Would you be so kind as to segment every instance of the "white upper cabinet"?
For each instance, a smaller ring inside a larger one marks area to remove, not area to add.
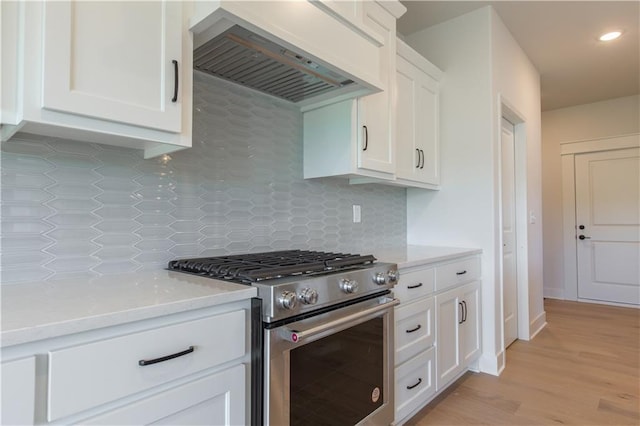
[[[394,117],[392,113],[392,103],[394,88],[392,77],[395,66],[395,39],[396,19],[377,3],[371,2],[364,2],[364,25],[383,37],[384,43],[381,48],[383,57],[387,63],[387,67],[381,67],[382,80],[386,84],[387,90],[358,99],[358,119],[360,127],[363,131],[359,146],[358,167],[388,173],[393,173],[395,169],[395,156],[393,140]]]
[[[182,10],[180,2],[164,1],[142,2],[96,2],[75,1],[71,2],[48,2],[44,3],[43,90],[42,107],[49,109],[174,132],[181,132],[180,69],[183,65],[181,40],[182,22]]]
[[[397,93],[396,126],[396,142],[397,164],[396,174],[398,183],[431,189],[439,189],[440,180],[439,143],[439,85],[438,81],[441,77],[441,71],[400,40],[397,41],[396,86]]]
[[[309,178],[333,176],[351,177],[355,183],[361,178],[390,180],[394,178],[396,166],[395,160],[393,98],[395,89],[394,78],[396,52],[395,46],[396,17],[376,2],[363,2],[362,7],[362,21],[365,27],[382,38],[380,74],[385,89],[378,93],[309,110],[304,113],[304,177]]]
[[[168,153],[191,146],[192,74],[193,47],[187,20],[191,4],[168,1],[139,2],[35,1],[3,6],[3,22],[12,24],[2,28],[3,47],[6,41],[18,48],[2,53],[2,85],[13,89],[2,96],[3,141],[19,130],[38,134],[142,149],[146,158]]]

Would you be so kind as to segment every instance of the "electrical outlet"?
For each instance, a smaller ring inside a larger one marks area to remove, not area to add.
[[[361,206],[359,205],[353,205],[353,223],[361,223]]]

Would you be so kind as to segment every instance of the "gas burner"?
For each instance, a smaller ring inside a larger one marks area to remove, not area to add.
[[[324,273],[343,271],[372,264],[377,260],[371,255],[363,255],[313,251],[293,250],[268,252],[240,255],[234,255],[204,258],[174,260],[169,263],[169,269],[205,275],[214,278],[228,280],[241,283],[251,283],[287,277],[316,275]]]

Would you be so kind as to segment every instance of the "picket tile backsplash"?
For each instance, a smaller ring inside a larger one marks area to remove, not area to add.
[[[194,77],[194,105],[193,148],[171,154],[169,158],[143,160],[137,150],[22,134],[1,145],[1,280],[3,284],[104,275],[133,271],[164,268],[169,260],[179,257],[215,255],[295,248],[367,253],[374,247],[396,246],[406,243],[406,196],[403,188],[371,185],[350,185],[343,179],[302,180],[302,116],[297,107],[259,93],[195,72]],[[362,223],[352,223],[352,204],[362,205]]]

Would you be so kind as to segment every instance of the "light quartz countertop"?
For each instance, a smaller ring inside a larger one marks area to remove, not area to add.
[[[0,286],[1,311],[0,320],[0,346],[5,347],[105,327],[248,299],[257,295],[257,290],[253,287],[177,272],[161,270],[101,277],[89,280],[84,279],[9,285]],[[481,249],[408,245],[396,248],[370,251],[381,262],[397,263],[399,268],[404,269],[481,253]]]
[[[404,269],[416,266],[426,265],[432,263],[445,261],[457,258],[463,256],[479,254],[483,251],[477,248],[444,247],[434,246],[428,246],[408,245],[403,247],[375,250],[372,252],[379,262],[397,263],[399,269]]]
[[[257,288],[183,273],[162,270],[101,277],[90,280],[70,280],[62,282],[7,285],[0,286],[1,308],[1,323],[0,346],[4,347],[110,326],[248,299],[257,295]]]

